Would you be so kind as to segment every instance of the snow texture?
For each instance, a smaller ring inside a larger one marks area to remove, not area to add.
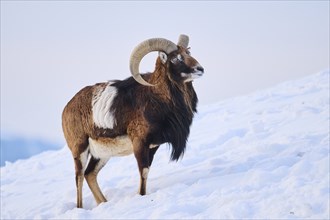
[[[83,195],[84,209],[77,209],[73,159],[67,146],[60,150],[45,152],[28,159],[6,164],[1,170],[1,219],[179,219],[183,218],[194,219],[239,219],[243,218],[256,219],[329,219],[329,70],[295,81],[287,82],[270,89],[206,106],[201,107],[193,124],[185,157],[177,163],[169,161],[170,150],[165,143],[157,153],[149,174],[146,197],[137,194],[139,179],[137,165],[133,155],[111,159],[99,175],[100,186],[108,201],[97,206],[85,181]]]

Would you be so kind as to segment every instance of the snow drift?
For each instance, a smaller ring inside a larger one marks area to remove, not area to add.
[[[329,219],[329,70],[300,80],[284,83],[270,89],[199,108],[199,113],[194,121],[186,153],[182,160],[177,163],[169,162],[169,148],[164,144],[157,153],[149,175],[146,197],[138,196],[137,191],[139,179],[137,166],[133,155],[125,157],[111,159],[99,175],[99,184],[109,202],[97,206],[87,184],[84,185],[84,209],[75,208],[76,196],[74,176],[74,165],[69,151],[66,146],[62,150],[45,152],[29,159],[6,164],[1,170],[1,219],[99,219],[160,218],[164,219],[195,218],[201,219],[256,218],[267,219],[271,218],[294,219],[300,218]]]

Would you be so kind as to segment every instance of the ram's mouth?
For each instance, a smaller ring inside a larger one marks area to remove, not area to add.
[[[203,76],[204,73],[200,71],[196,72],[191,74],[198,76],[199,77]]]
[[[188,82],[193,81],[193,80],[201,77],[201,75],[202,77],[204,73],[201,71],[196,71],[198,72],[186,73],[181,73],[181,75],[184,79],[184,82]]]
[[[181,75],[184,78],[186,78],[185,81],[190,81],[192,80],[200,77],[203,76],[204,72],[204,68],[200,65],[199,64],[195,66],[196,67],[191,68],[191,72],[187,73],[182,72]]]
[[[197,76],[200,77],[204,74],[204,68],[198,64],[194,69],[194,72],[192,74]]]

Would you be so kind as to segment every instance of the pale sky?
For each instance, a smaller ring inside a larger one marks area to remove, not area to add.
[[[130,76],[128,64],[130,53],[137,44],[149,38],[162,37],[176,42],[179,35],[183,33],[190,36],[191,53],[205,69],[205,75],[194,82],[200,106],[217,102],[232,97],[243,95],[272,86],[284,81],[300,78],[329,68],[329,1],[205,1],[168,1],[158,2],[117,1],[1,1],[1,133],[13,133],[26,136],[50,139],[64,143],[61,127],[61,112],[67,102],[84,86],[112,79],[123,79]],[[143,60],[141,72],[153,71],[156,53]]]

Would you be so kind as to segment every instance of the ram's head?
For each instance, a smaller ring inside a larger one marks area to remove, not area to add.
[[[144,56],[151,52],[155,51],[159,51],[159,58],[161,62],[167,69],[167,73],[171,75],[170,78],[179,81],[189,82],[203,75],[204,71],[203,67],[199,64],[197,60],[191,56],[188,46],[189,41],[189,37],[186,35],[180,35],[178,42],[178,44],[174,44],[174,43],[166,39],[162,38],[154,38],[146,40],[136,46],[131,55],[130,60],[130,70],[133,77],[136,81],[143,85],[148,86],[154,86],[143,79],[140,74],[139,69],[139,65]]]

